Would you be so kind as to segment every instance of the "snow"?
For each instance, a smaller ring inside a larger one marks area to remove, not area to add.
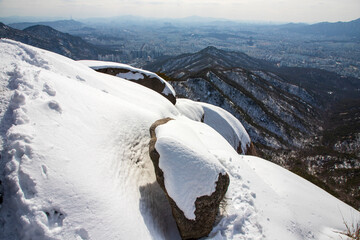
[[[227,131],[221,130],[224,122],[241,134],[242,130],[237,124],[233,125],[229,116],[202,104],[187,102],[188,107],[175,106],[156,92],[130,81],[121,81],[116,77],[96,72],[80,63],[59,55],[10,40],[0,39],[0,118],[1,153],[0,166],[4,201],[0,208],[0,239],[181,239],[165,195],[156,181],[154,170],[148,151],[148,146],[150,139],[149,128],[156,120],[167,117],[175,118],[157,130],[159,135],[164,135],[169,141],[160,140],[158,147],[170,156],[165,159],[186,161],[184,166],[175,161],[164,162],[160,159],[162,168],[170,175],[166,181],[175,183],[170,189],[175,190],[171,194],[180,195],[179,191],[195,186],[196,190],[184,192],[177,201],[191,218],[193,196],[212,192],[217,173],[225,171],[229,174],[230,184],[219,217],[208,239],[341,239],[339,232],[345,231],[343,220],[350,224],[359,222],[360,216],[359,212],[305,180],[278,166],[257,157],[238,155],[229,141],[223,137]],[[189,181],[194,174],[194,169],[184,172],[179,169],[190,166],[197,169],[196,174],[209,184]],[[197,121],[205,112],[205,124]],[[215,111],[213,115],[206,113],[211,110]],[[185,154],[191,154],[191,158],[185,158]],[[216,132],[210,128],[211,121]],[[180,182],[170,180],[180,178]]]
[[[223,205],[221,219],[214,227],[213,231],[207,239],[328,239],[340,239],[345,236],[338,234],[344,230],[343,218],[349,223],[355,223],[360,221],[360,216],[359,212],[302,178],[268,161],[257,157],[238,155],[230,145],[218,139],[216,147],[210,145],[209,151],[222,163],[230,177],[230,184]]]
[[[156,128],[156,133],[157,139],[155,147],[160,155],[159,166],[164,174],[164,181],[165,187],[169,195],[176,203],[179,208],[183,211],[186,218],[195,220],[195,202],[198,197],[211,195],[215,190],[219,174],[225,175],[225,170],[216,158],[208,150],[211,145],[216,146],[219,140],[225,141],[216,131],[204,124],[185,118],[178,118]],[[212,141],[210,146],[209,141]]]
[[[349,223],[355,223],[360,221],[360,216],[359,212],[307,181],[288,171],[272,163],[260,158],[249,156],[240,156],[226,163],[226,168],[231,169],[230,174],[230,180],[231,184],[226,197],[228,198],[227,203],[228,207],[225,215],[213,230],[212,235],[221,233],[222,238],[217,239],[245,239],[249,238],[256,239],[346,239],[337,232],[344,231],[344,226],[343,219]]]
[[[166,85],[162,92],[164,95],[168,95],[173,94],[171,95],[176,96],[175,90],[173,88],[170,84],[156,74],[152,72],[137,68],[133,67],[129,65],[120,63],[112,62],[101,61],[89,60],[81,60],[77,62],[79,62],[95,70],[107,68],[118,68],[123,69],[131,71],[127,73],[120,73],[116,76],[129,80],[135,80],[143,79],[144,75],[150,78],[155,78],[159,80]]]
[[[183,115],[190,119],[194,120],[195,121],[202,121],[202,120],[204,116],[204,110],[201,105],[201,104],[188,99],[178,98],[176,103],[175,106],[182,114]]]
[[[153,203],[159,194],[160,186],[154,185],[155,179],[152,164],[147,153],[148,143],[150,139],[148,129],[154,121],[165,116],[175,116],[179,114],[169,101],[151,90],[129,81],[120,81],[115,77],[97,73],[81,64],[57,55],[8,40],[1,40],[1,81],[8,81],[15,89],[9,100],[12,111],[7,112],[12,123],[6,123],[9,127],[4,138],[5,154],[2,160],[5,166],[5,196],[1,216],[6,222],[0,232],[0,239],[37,239],[41,238],[70,239],[82,238],[101,239],[121,239],[125,237],[131,239],[149,239],[153,237],[160,239],[172,238],[178,235],[169,207],[165,202]],[[78,76],[85,80],[80,82]]]
[[[245,153],[247,148],[250,144],[251,141],[249,136],[242,124],[231,114],[225,110],[219,107],[209,104],[200,102],[196,102],[188,99],[177,99],[176,107],[181,113],[189,118],[199,122],[203,118],[204,123],[210,126],[223,136],[233,147],[236,151],[241,142],[241,148],[243,153]]]
[[[139,73],[128,72],[126,73],[120,73],[115,76],[117,76],[121,78],[123,78],[129,80],[136,80],[143,79],[144,77],[143,75]]]

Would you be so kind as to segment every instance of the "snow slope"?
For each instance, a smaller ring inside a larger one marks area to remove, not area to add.
[[[81,64],[61,56],[8,40],[1,40],[1,80],[7,82],[12,95],[8,100],[7,118],[10,122],[1,122],[11,128],[3,135],[5,155],[2,159],[2,166],[6,161],[5,174],[5,196],[1,215],[5,225],[0,234],[0,239],[39,239],[43,238],[70,239],[123,239],[125,235],[127,239],[170,238],[176,229],[167,205],[162,202],[157,202],[161,189],[156,185],[151,161],[147,153],[148,143],[150,139],[148,129],[154,121],[165,116],[176,116],[178,113],[171,103],[160,95],[142,86],[110,76],[98,73]],[[152,225],[161,225],[161,228]],[[159,199],[166,201],[165,197]]]
[[[4,190],[4,200],[0,210],[0,239],[179,239],[179,235],[165,196],[156,181],[153,166],[148,153],[149,129],[152,123],[164,117],[171,117],[177,120],[185,118],[174,105],[157,93],[140,85],[115,77],[99,73],[79,63],[62,56],[10,40],[0,39],[0,92],[1,179]],[[208,138],[198,135],[205,143],[205,153],[215,157],[230,176],[230,184],[221,214],[209,238],[218,239],[341,239],[337,231],[345,231],[344,220],[351,223],[360,219],[359,212],[303,179],[265,160],[254,157],[238,155],[230,144],[219,134],[213,134],[217,137]],[[187,120],[190,128],[201,129],[194,122]]]
[[[250,138],[248,134],[242,124],[235,117],[225,110],[219,107],[207,103],[197,102],[187,99],[177,99],[176,107],[183,115],[193,120],[197,121],[201,121],[208,125],[214,129],[224,137],[233,147],[237,151],[240,142],[242,153],[245,153],[247,149],[251,142]]]

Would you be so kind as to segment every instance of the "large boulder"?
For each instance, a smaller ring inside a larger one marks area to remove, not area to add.
[[[80,62],[99,72],[115,76],[137,83],[153,90],[157,92],[166,98],[175,105],[176,101],[176,94],[174,90],[171,85],[162,78],[155,73],[144,70],[130,66],[125,64],[110,62],[99,61],[87,60],[82,60],[78,62]]]
[[[229,177],[215,157],[205,154],[197,144],[190,146],[188,140],[192,140],[197,141],[196,136],[188,133],[196,129],[205,130],[212,133],[212,129],[204,124],[186,119],[196,124],[192,130],[181,128],[188,123],[182,124],[180,120],[174,120],[170,118],[166,118],[156,121],[150,128],[151,139],[149,147],[149,153],[154,165],[157,181],[166,194],[171,206],[173,215],[177,224],[182,239],[194,239],[206,236],[211,232],[218,212],[220,203],[225,195],[230,182]],[[158,126],[169,124],[169,121],[174,122],[173,126],[157,131]],[[175,128],[185,134],[179,134],[171,131]],[[195,205],[193,209],[191,205]],[[159,141],[158,137],[162,138]]]

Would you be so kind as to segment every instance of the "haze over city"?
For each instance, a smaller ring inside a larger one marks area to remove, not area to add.
[[[263,0],[150,0],[105,0],[101,1],[95,0],[50,0],[52,1],[38,0],[29,1],[25,0],[0,0],[0,17],[20,16],[33,17],[70,18],[79,19],[97,17],[109,17],[129,15],[159,18],[181,18],[191,16],[209,17],[243,21],[288,22],[303,22],[312,23],[326,21],[332,22],[341,21],[349,21],[360,17],[360,1],[356,0]]]

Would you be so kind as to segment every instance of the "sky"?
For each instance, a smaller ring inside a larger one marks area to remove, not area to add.
[[[110,17],[126,15],[161,18],[181,18],[191,16],[195,16],[219,18],[244,21],[287,22],[303,22],[312,23],[326,21],[332,22],[341,21],[348,21],[360,18],[360,0],[0,0],[0,17],[20,16],[51,17],[67,19],[79,19],[95,17]]]

